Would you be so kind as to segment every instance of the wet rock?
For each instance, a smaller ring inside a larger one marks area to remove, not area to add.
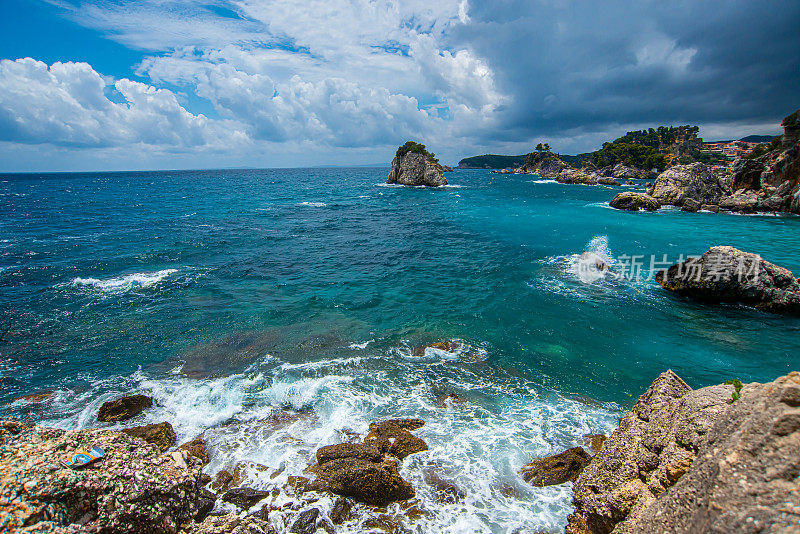
[[[591,460],[591,456],[581,447],[575,447],[555,455],[535,460],[522,468],[520,472],[524,480],[533,486],[540,487],[561,484],[574,480]]]
[[[738,400],[732,403],[733,386],[722,385],[693,390],[669,370],[657,378],[575,482],[573,489],[574,514],[570,516],[566,532],[572,534],[611,532],[626,534],[645,532],[657,534],[707,532],[792,532],[796,530],[798,513],[797,467],[800,463],[800,428],[788,433],[774,431],[775,427],[798,413],[796,408],[781,402],[788,392],[800,386],[800,373],[795,372],[766,384],[744,384]]]
[[[210,491],[201,488],[196,503],[196,507],[197,511],[194,518],[197,522],[202,522],[214,508],[216,500],[216,494]]]
[[[339,497],[334,504],[330,514],[330,518],[333,523],[337,525],[342,524],[348,521],[352,518],[353,514],[352,515],[353,502],[348,499],[343,497]]]
[[[714,213],[718,213],[720,211],[720,207],[718,205],[712,204],[704,204],[700,207],[702,211],[709,211]]]
[[[97,421],[110,423],[124,421],[132,418],[139,414],[146,409],[152,407],[153,402],[151,397],[145,395],[137,394],[138,395],[125,396],[113,401],[103,403],[100,408],[97,417]]]
[[[636,211],[644,210],[647,211],[657,211],[661,206],[660,202],[656,199],[649,195],[640,192],[625,191],[616,195],[609,204],[612,208],[621,210]]]
[[[197,437],[197,438],[180,446],[178,450],[186,450],[189,455],[200,459],[204,466],[210,462],[205,442],[201,435]]]
[[[416,357],[425,357],[427,348],[435,349],[450,353],[454,353],[459,351],[463,348],[463,344],[457,341],[449,341],[440,342],[417,346],[412,353]]]
[[[414,152],[409,152],[401,156],[396,156],[392,162],[392,168],[387,180],[387,184],[397,184],[415,186],[423,186],[436,187],[446,185],[448,182],[444,176],[442,166],[432,158],[425,154]]]
[[[312,488],[331,492],[343,496],[350,497],[368,504],[382,506],[394,501],[408,499],[414,496],[414,491],[410,484],[400,476],[396,464],[392,462],[375,463],[357,458],[343,458],[333,460],[317,467],[317,478],[313,483]]]
[[[340,458],[360,458],[370,461],[377,462],[381,460],[382,456],[381,452],[371,445],[347,443],[343,443],[335,445],[326,446],[319,449],[316,454],[317,461],[320,465],[332,460]]]
[[[202,471],[199,462],[178,463],[169,454],[161,454],[157,448],[119,431],[93,429],[68,432],[40,427],[28,427],[0,422],[0,516],[4,532],[54,532],[81,531],[113,534],[130,532],[133,524],[139,532],[173,533],[192,524],[201,492]],[[60,460],[96,445],[104,449],[105,457],[86,469],[74,470],[61,466]]]
[[[685,199],[681,211],[688,212],[699,212],[701,205],[701,203],[693,199]]]
[[[238,488],[234,488],[227,491],[222,495],[221,499],[226,502],[233,504],[239,508],[245,510],[247,510],[270,495],[269,491],[258,490],[246,487],[242,487]]]
[[[241,517],[236,514],[228,514],[217,516],[209,516],[203,522],[192,526],[187,532],[191,534],[277,534],[273,527],[267,522],[255,514]]]
[[[759,210],[760,196],[755,192],[747,190],[742,190],[721,199],[718,204],[721,209],[742,213],[753,213]]]
[[[390,419],[372,423],[371,425],[377,425],[379,426],[388,424],[390,425],[394,425],[402,429],[409,431],[413,431],[422,428],[425,424],[424,420],[417,418],[401,418],[397,419]]]
[[[450,394],[440,396],[437,400],[437,405],[441,407],[445,407],[449,405],[461,404],[467,402],[464,398],[454,393],[448,393]]]
[[[608,437],[602,434],[594,434],[592,435],[587,435],[583,437],[584,444],[590,448],[593,454],[597,454],[602,448]]]
[[[227,470],[223,469],[218,472],[211,486],[215,491],[225,491],[232,485],[233,481],[233,475]]]
[[[679,263],[657,273],[656,280],[664,289],[704,302],[736,302],[752,306],[764,311],[779,313],[800,314],[800,282],[786,269],[765,261],[758,255],[741,251],[729,246],[713,247],[701,256]]]
[[[399,421],[386,421],[370,424],[368,435],[364,438],[364,444],[369,445],[373,447],[382,453],[386,453],[402,460],[407,456],[411,454],[427,450],[428,446],[423,440],[415,436],[403,427],[419,428],[414,426],[418,420],[401,420]]]
[[[428,468],[423,473],[423,478],[428,485],[433,489],[436,495],[436,500],[441,504],[454,504],[463,501],[466,497],[466,493],[452,480],[443,477],[434,469]]]
[[[306,477],[289,475],[287,479],[287,482],[284,487],[284,490],[291,490],[287,493],[293,493],[297,495],[304,493],[308,488],[310,484],[310,480]]]
[[[317,530],[317,521],[320,514],[319,510],[315,508],[311,508],[299,514],[297,518],[294,522],[289,532],[293,534],[314,534]]]
[[[163,423],[151,424],[124,429],[121,431],[130,436],[141,439],[148,443],[156,445],[162,452],[167,450],[175,444],[176,439],[176,435],[170,423],[168,422],[161,422]]]

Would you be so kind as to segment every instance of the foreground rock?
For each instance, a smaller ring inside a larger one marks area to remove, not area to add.
[[[398,460],[416,452],[427,450],[427,443],[409,432],[424,426],[424,421],[417,419],[395,419],[370,424],[370,433],[361,444],[345,443],[320,448],[317,452],[317,464],[308,469],[318,477],[311,484],[309,488],[320,491],[327,491],[373,505],[384,506],[395,501],[411,499],[415,494],[413,487],[399,475]]]
[[[649,192],[650,195],[662,204],[667,205],[683,206],[687,199],[693,200],[700,204],[718,204],[722,198],[731,194],[730,181],[730,174],[726,171],[711,168],[701,162],[687,165],[678,165],[668,169],[659,175]]]
[[[764,532],[795,533],[800,522],[800,486],[797,467],[800,463],[800,373],[794,372],[771,383],[743,385],[739,400],[733,401],[734,386],[722,385],[693,390],[670,370],[656,379],[574,483],[573,492],[574,513],[570,516],[566,530],[567,534],[631,533]]]
[[[153,402],[151,397],[145,395],[137,394],[139,395],[125,396],[116,400],[103,403],[100,408],[96,419],[101,422],[108,422],[110,423],[124,421],[134,417],[146,409],[152,407]]]
[[[93,430],[70,431],[24,426],[16,422],[0,421],[0,532],[13,532],[26,527],[37,532],[67,532],[67,526],[72,525],[69,532],[88,531],[111,533],[131,532],[133,524],[139,532],[173,533],[183,526],[190,525],[197,514],[203,479],[200,462],[185,454],[163,454],[154,446],[117,431]],[[74,470],[62,466],[59,462],[81,450],[89,450],[96,444],[107,452],[104,458],[84,469]]]
[[[575,480],[584,468],[591,461],[591,456],[581,447],[575,447],[555,455],[535,460],[521,468],[520,473],[524,480],[533,486],[541,487],[545,486],[556,485]]]
[[[769,312],[793,314],[800,314],[800,282],[786,269],[765,261],[758,255],[745,252],[729,246],[713,247],[701,256],[672,266],[668,269],[660,271],[656,276],[656,281],[665,289],[700,301],[716,303],[722,302],[741,303]]]
[[[651,196],[640,192],[625,191],[616,195],[609,203],[610,207],[621,210],[636,211],[644,210],[647,211],[657,211],[661,206],[660,202]]]
[[[139,438],[146,442],[157,446],[162,452],[167,450],[175,444],[176,440],[176,435],[173,428],[170,423],[166,422],[151,424],[121,430],[122,432],[133,437]]]
[[[412,186],[424,186],[435,187],[447,185],[447,181],[444,176],[444,169],[435,159],[433,154],[427,152],[424,145],[409,142],[398,149],[396,156],[392,162],[392,167],[387,180],[387,184],[396,184]]]

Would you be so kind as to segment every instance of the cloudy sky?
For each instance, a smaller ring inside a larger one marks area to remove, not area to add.
[[[411,138],[424,142],[446,162],[481,153],[523,153],[540,140],[565,153],[588,151],[630,129],[661,125],[698,124],[708,140],[778,132],[780,119],[800,106],[800,1],[708,1],[432,0],[4,0],[0,2],[0,171],[300,166],[389,162],[397,145]]]

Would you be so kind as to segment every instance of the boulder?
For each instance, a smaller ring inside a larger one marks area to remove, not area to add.
[[[222,495],[221,500],[233,504],[243,510],[247,510],[251,508],[259,502],[269,496],[271,492],[244,487],[241,487],[239,488],[234,488],[229,490]]]
[[[591,460],[591,456],[581,447],[574,447],[558,454],[535,460],[521,468],[520,473],[525,481],[533,486],[540,487],[562,484],[574,480]]]
[[[414,186],[423,186],[436,187],[446,185],[448,183],[444,176],[442,166],[425,154],[414,152],[409,152],[402,156],[396,156],[392,163],[392,168],[387,180],[387,184],[396,184]]]
[[[611,172],[611,176],[617,180],[628,180],[640,178],[647,176],[646,171],[642,171],[638,169],[619,163],[613,167]]]
[[[567,534],[610,533],[630,534],[645,532],[658,534],[708,532],[795,532],[798,524],[800,493],[797,476],[800,459],[800,417],[795,399],[800,403],[800,373],[794,372],[769,384],[745,384],[734,401],[734,385],[722,385],[693,390],[670,370],[656,379],[574,483],[572,500],[576,510],[568,519]]]
[[[427,450],[428,446],[423,440],[413,435],[400,424],[394,421],[385,421],[378,423],[371,423],[369,429],[370,430],[363,443],[383,453],[388,454],[402,460],[407,456],[411,454]]]
[[[122,432],[96,429],[68,431],[0,422],[0,529],[4,532],[77,532],[130,533],[134,524],[137,531],[159,534],[173,533],[192,524],[198,512],[203,482],[202,466],[199,461],[178,461],[170,454],[163,454],[155,446],[144,443]],[[75,470],[64,467],[59,461],[82,451],[90,450],[95,445],[105,450],[105,456],[87,468]]]
[[[583,171],[583,170],[567,167],[558,172],[553,178],[560,183],[567,184],[597,185],[599,179],[614,181],[613,178],[601,177],[593,173]]]
[[[463,346],[460,342],[447,340],[449,341],[432,343],[430,344],[417,346],[413,351],[413,355],[420,358],[426,356],[426,349],[431,348],[440,350],[445,352],[452,353],[458,352]]]
[[[382,453],[376,448],[370,445],[350,443],[341,443],[334,445],[326,446],[319,449],[316,454],[317,462],[323,464],[334,459],[345,458],[359,458],[375,462],[381,461]]]
[[[675,166],[659,174],[649,193],[653,197],[662,204],[668,205],[683,206],[686,199],[691,199],[702,204],[718,204],[721,198],[731,193],[730,182],[730,175],[725,171],[713,169],[702,163],[694,163],[692,164]]]
[[[700,207],[702,211],[709,211],[714,213],[718,213],[720,211],[720,207],[718,205],[710,204],[704,204]]]
[[[616,195],[609,204],[612,208],[621,210],[636,211],[644,210],[647,211],[657,211],[661,206],[658,200],[647,194],[639,192],[625,191]]]
[[[232,513],[223,515],[213,515],[209,516],[201,523],[197,523],[187,530],[188,534],[277,534],[275,530],[267,521],[255,514],[247,515],[243,517]]]
[[[204,466],[210,462],[205,442],[201,435],[197,437],[197,438],[180,446],[178,450],[186,450],[188,454],[201,460]]]
[[[124,421],[134,417],[146,409],[152,407],[153,402],[151,397],[145,395],[137,394],[138,395],[125,396],[113,401],[109,401],[102,404],[97,415],[97,420],[101,422],[106,422],[110,423]]]
[[[176,435],[169,421],[156,424],[151,424],[124,429],[121,431],[130,436],[141,439],[148,443],[156,445],[162,452],[167,450],[175,444],[176,439]]]
[[[372,462],[358,458],[349,457],[332,460],[316,468],[317,479],[312,483],[312,489],[327,491],[377,506],[383,506],[394,501],[408,499],[414,497],[414,491],[410,484],[399,475],[397,464],[391,461],[385,461],[380,463]]]
[[[194,518],[197,521],[202,522],[214,508],[216,501],[216,494],[206,489],[200,489],[196,502],[197,511]]]
[[[339,497],[334,504],[329,516],[332,523],[338,525],[346,522],[350,520],[353,514],[352,515],[353,502],[348,499],[343,497]]]
[[[700,202],[689,198],[684,201],[681,211],[690,212],[696,212],[700,210],[701,206]]]
[[[761,198],[756,192],[749,190],[740,190],[732,195],[721,198],[719,202],[719,207],[726,210],[743,213],[753,213],[758,210]]]
[[[766,261],[756,254],[748,253],[729,246],[718,246],[710,249],[701,256],[674,265],[657,273],[656,280],[663,288],[676,293],[699,301],[715,303],[724,302],[741,303],[765,311],[777,313],[800,314],[800,284],[790,271]]]

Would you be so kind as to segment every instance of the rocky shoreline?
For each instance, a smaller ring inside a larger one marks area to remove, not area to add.
[[[415,520],[429,513],[415,497],[415,488],[399,474],[398,466],[406,457],[427,449],[427,444],[412,433],[426,424],[421,419],[392,419],[371,423],[368,434],[336,445],[319,447],[305,472],[290,474],[281,488],[264,489],[247,486],[244,471],[254,469],[274,478],[278,472],[273,468],[252,463],[212,474],[202,471],[209,459],[202,436],[175,449],[174,441],[166,447],[150,434],[104,429],[68,431],[27,425],[11,420],[0,421],[0,527],[5,532],[48,532],[263,533],[332,533],[343,527],[356,532],[412,532]],[[586,436],[585,448],[576,447],[550,457],[539,458],[519,468],[519,475],[534,487],[574,482],[572,492],[575,509],[565,529],[568,534],[596,534],[614,532],[718,532],[747,531],[792,532],[800,523],[800,373],[793,372],[768,384],[743,384],[735,381],[694,391],[670,370],[658,377],[608,438],[600,435]],[[60,465],[59,460],[97,444],[105,450],[105,457],[87,467],[73,470]],[[456,503],[467,497],[462,490],[433,471],[424,478],[446,502]],[[387,503],[399,503],[403,522],[385,514]],[[330,494],[329,505],[320,500]]]

